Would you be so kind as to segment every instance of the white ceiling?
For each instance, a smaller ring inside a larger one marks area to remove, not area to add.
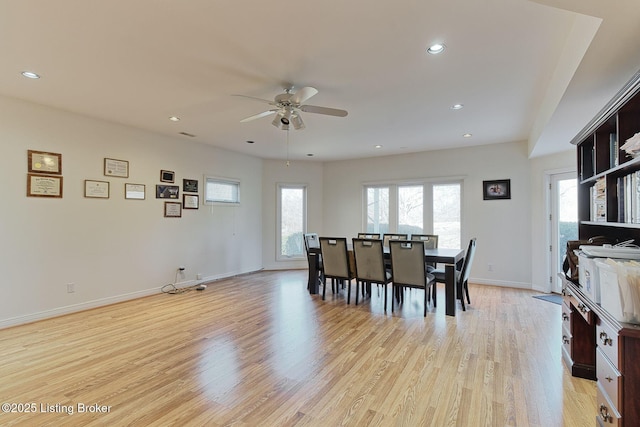
[[[287,85],[316,87],[320,92],[307,103],[350,111],[345,119],[303,112],[306,130],[290,131],[289,157],[322,160],[346,159],[514,141],[528,141],[531,156],[565,151],[570,141],[640,67],[640,2],[636,0],[486,0],[304,1],[121,0],[99,1],[72,0],[0,0],[0,94],[156,132],[267,158],[286,158],[286,131],[275,129],[269,116],[244,124],[239,120],[270,108],[268,104],[232,95],[239,94],[272,100]],[[448,48],[438,57],[424,52],[434,42],[443,42]],[[43,78],[30,81],[19,74],[24,70],[38,72]],[[459,102],[466,107],[456,112],[448,107]],[[180,116],[181,122],[170,122],[168,116]],[[193,133],[193,139],[178,133]]]

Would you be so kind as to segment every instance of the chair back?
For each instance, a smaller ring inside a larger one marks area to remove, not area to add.
[[[380,233],[358,233],[358,239],[380,239]]]
[[[423,241],[425,245],[425,249],[434,249],[438,248],[438,235],[422,234],[412,234],[411,236],[411,240],[414,241]]]
[[[387,234],[383,234],[383,246],[385,247],[389,247],[389,242],[392,240],[408,240],[408,234],[403,234],[385,233]]]
[[[304,236],[305,251],[309,252],[309,248],[318,248],[320,247],[319,238],[317,233],[305,233]]]
[[[381,239],[352,238],[356,270],[356,278],[361,281],[380,283],[385,283],[387,278],[384,262],[384,255],[382,243]]]
[[[476,247],[476,238],[472,238],[469,243],[469,244],[460,274],[459,281],[463,284],[468,280],[470,273],[471,267],[475,253]]]
[[[391,264],[393,281],[394,285],[403,285],[417,287],[426,287],[427,281],[427,277],[425,267],[424,242],[420,241],[405,241],[392,240],[389,242],[390,248]]]
[[[346,238],[319,237],[319,240],[325,277],[329,278],[344,279],[350,279],[354,277],[353,270],[350,265],[347,247],[347,242]]]

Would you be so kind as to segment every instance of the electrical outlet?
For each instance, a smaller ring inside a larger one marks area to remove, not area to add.
[[[489,272],[492,272],[493,270],[493,264],[487,264],[487,268]]]
[[[202,280],[202,274],[197,274],[196,277],[197,280]]]
[[[75,284],[73,283],[68,283],[67,286],[67,293],[74,293],[75,291]]]

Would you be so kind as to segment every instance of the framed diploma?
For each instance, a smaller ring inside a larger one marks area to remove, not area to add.
[[[165,202],[164,205],[164,217],[181,217],[182,206],[180,202]]]
[[[179,199],[179,186],[163,185],[156,185],[156,198],[173,199]]]
[[[183,194],[183,205],[184,209],[198,209],[199,207],[199,195]]]
[[[190,179],[183,179],[183,192],[198,193],[198,180]]]
[[[161,170],[160,173],[160,181],[163,182],[170,183],[174,183],[175,181],[175,172],[173,171],[165,170]]]
[[[63,176],[32,174],[27,174],[27,197],[41,197],[62,198],[63,192]]]
[[[108,158],[104,158],[104,175],[107,176],[129,178],[129,162],[127,161]]]
[[[139,184],[125,183],[125,199],[129,199],[144,200],[145,198],[145,184]]]
[[[62,163],[61,154],[57,153],[53,153],[30,150],[28,150],[28,172],[31,173],[56,174],[62,174]]]
[[[109,195],[110,183],[105,181],[85,180],[84,197],[89,198],[99,198],[108,199]]]

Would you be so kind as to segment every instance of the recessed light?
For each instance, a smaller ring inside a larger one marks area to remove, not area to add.
[[[180,118],[175,116],[171,116],[170,118],[169,116],[169,120],[175,122],[181,121],[180,120]]]
[[[24,71],[21,73],[24,77],[32,79],[39,79],[40,77],[39,75],[33,72],[28,71]]]
[[[246,143],[251,144],[255,143],[254,142],[253,140],[247,140]]]
[[[465,106],[462,104],[455,104],[451,106],[450,109],[455,110],[459,110],[463,108]]]
[[[438,54],[444,51],[445,49],[445,45],[440,43],[436,43],[436,44],[431,45],[427,50],[428,53],[433,54]]]
[[[466,133],[462,135],[464,136],[462,137],[467,138],[469,138],[473,135],[470,133]]]
[[[312,157],[315,155],[313,153],[309,153],[305,156]]]
[[[196,136],[196,135],[186,132],[179,132],[179,134],[184,136],[191,137],[192,137],[192,138]]]
[[[374,148],[379,149],[383,148],[382,147],[382,145],[375,145]]]

